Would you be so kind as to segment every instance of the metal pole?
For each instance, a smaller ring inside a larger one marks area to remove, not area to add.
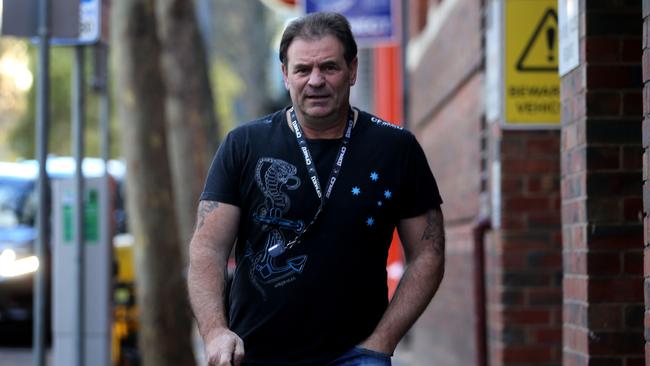
[[[97,58],[96,65],[98,69],[96,76],[95,84],[100,96],[99,105],[100,109],[99,113],[100,129],[100,146],[101,156],[105,163],[107,164],[110,158],[110,131],[109,127],[110,121],[110,100],[108,90],[108,66],[108,44],[100,43],[96,45],[97,50],[95,58]],[[106,177],[108,176],[108,172],[106,171]],[[106,169],[109,168],[105,164]]]
[[[74,286],[76,286],[74,293],[77,318],[74,330],[74,343],[77,354],[75,366],[84,366],[84,325],[85,321],[84,292],[84,241],[84,183],[82,167],[84,148],[84,140],[83,136],[84,128],[84,112],[85,108],[84,91],[84,46],[75,46],[75,58],[73,74],[72,123],[72,130],[73,152],[75,163],[74,190],[75,203],[74,218],[74,234],[75,256],[74,268],[76,280]]]
[[[410,92],[410,81],[407,60],[409,37],[409,0],[402,1],[402,35],[401,39],[402,73],[402,96],[403,121],[402,125],[407,128],[410,116],[409,114]]]
[[[46,317],[45,310],[46,283],[45,274],[48,270],[48,221],[50,204],[48,200],[48,178],[46,168],[48,145],[49,111],[49,15],[49,0],[39,0],[39,22],[38,31],[39,45],[37,106],[36,141],[36,153],[39,164],[39,172],[37,185],[38,195],[37,229],[38,235],[35,245],[35,253],[39,261],[39,270],[35,273],[33,315],[33,366],[45,366],[44,346],[45,340],[45,321]]]

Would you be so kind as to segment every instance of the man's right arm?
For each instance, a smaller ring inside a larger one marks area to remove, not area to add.
[[[198,323],[200,333],[204,341],[207,361],[209,366],[233,365],[239,365],[243,359],[244,351],[242,340],[228,328],[228,321],[225,306],[224,292],[228,259],[235,240],[240,216],[240,209],[236,206],[214,201],[200,201],[198,211],[196,228],[191,241],[189,250],[190,262],[188,277],[188,286],[191,305]]]

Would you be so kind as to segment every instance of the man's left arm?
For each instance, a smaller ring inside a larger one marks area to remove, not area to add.
[[[392,354],[397,344],[425,309],[440,285],[444,272],[445,241],[442,210],[437,207],[419,216],[401,220],[398,225],[398,232],[403,245],[406,263],[406,268],[395,293],[386,311],[372,334],[358,346],[386,353]]]

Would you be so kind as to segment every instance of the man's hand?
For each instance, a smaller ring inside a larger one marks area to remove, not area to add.
[[[233,332],[225,328],[218,331],[218,333],[210,339],[205,341],[205,350],[208,366],[240,366],[244,356],[244,345],[242,339]]]

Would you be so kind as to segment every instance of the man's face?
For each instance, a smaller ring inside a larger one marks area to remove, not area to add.
[[[300,117],[309,119],[312,123],[321,120],[331,120],[347,114],[349,103],[350,87],[356,82],[357,62],[356,57],[349,65],[345,62],[343,45],[334,36],[326,36],[319,39],[309,40],[298,38],[294,39],[287,51],[287,65],[282,65],[285,87],[289,90],[293,105]]]

